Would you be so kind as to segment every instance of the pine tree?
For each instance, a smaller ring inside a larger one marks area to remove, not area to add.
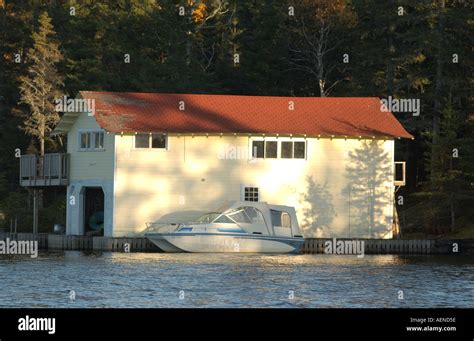
[[[33,48],[29,49],[27,55],[27,60],[30,64],[27,70],[27,75],[20,77],[20,103],[25,104],[29,107],[30,111],[23,123],[22,129],[29,135],[37,139],[39,145],[40,155],[44,155],[45,149],[45,141],[49,138],[49,134],[55,125],[59,120],[59,113],[55,111],[55,100],[61,97],[62,93],[61,88],[63,85],[62,77],[58,72],[56,66],[63,58],[59,48],[59,43],[54,40],[55,31],[47,12],[43,12],[38,19],[39,27],[38,31],[32,34],[33,44]]]
[[[458,112],[454,110],[450,100],[447,106],[442,112],[440,119],[440,129],[438,138],[435,144],[432,145],[430,157],[426,159],[432,175],[430,185],[430,198],[431,212],[434,212],[433,221],[428,223],[434,224],[449,225],[452,232],[455,231],[457,218],[464,210],[464,206],[471,207],[474,203],[474,192],[472,185],[474,182],[474,142],[472,126],[465,118],[460,117]]]

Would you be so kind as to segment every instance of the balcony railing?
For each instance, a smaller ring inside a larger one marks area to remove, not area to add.
[[[63,153],[54,153],[50,154],[47,154],[42,157],[37,155],[22,155],[20,158],[20,185],[30,187],[53,186],[63,186],[68,185],[69,179],[69,154]]]

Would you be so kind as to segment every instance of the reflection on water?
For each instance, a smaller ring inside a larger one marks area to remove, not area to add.
[[[473,257],[434,256],[366,255],[363,259],[352,256],[322,255],[200,254],[126,253],[85,253],[72,251],[59,253],[43,253],[36,259],[25,257],[0,257],[0,307],[337,307],[474,307],[474,261]],[[403,291],[404,300],[397,299],[399,290]],[[75,293],[75,301],[68,298],[72,289]]]

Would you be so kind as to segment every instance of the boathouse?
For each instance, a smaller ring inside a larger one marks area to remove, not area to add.
[[[343,238],[392,238],[395,214],[394,199],[396,187],[404,184],[404,176],[397,178],[396,169],[405,163],[395,161],[395,143],[400,138],[413,138],[390,112],[382,111],[380,98],[318,98],[107,92],[81,91],[76,98],[94,102],[93,108],[85,111],[65,111],[53,133],[67,135],[67,154],[46,154],[42,160],[34,155],[21,156],[20,184],[33,188],[44,188],[50,186],[67,186],[66,234],[81,235],[99,231],[106,236],[127,236],[144,230],[148,222],[173,223],[191,219],[203,211],[211,211],[227,200],[259,201],[295,207],[300,225],[306,237]]]

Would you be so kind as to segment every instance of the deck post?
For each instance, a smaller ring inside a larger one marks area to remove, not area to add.
[[[59,153],[57,157],[58,167],[58,183],[61,183],[62,177],[62,167],[63,159],[64,157],[60,154]]]
[[[33,232],[34,234],[38,233],[38,210],[39,206],[38,193],[39,192],[37,189],[33,189]]]

